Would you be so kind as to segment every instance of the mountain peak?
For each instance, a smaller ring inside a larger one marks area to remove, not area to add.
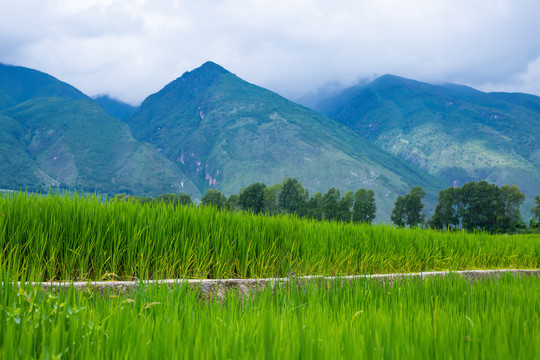
[[[183,75],[188,74],[193,77],[197,77],[212,78],[219,77],[220,75],[229,74],[230,72],[221,66],[211,61],[207,61],[202,65],[198,68],[197,68]]]
[[[410,79],[390,74],[384,74],[371,82],[370,86],[380,86],[384,87],[393,86],[404,86],[417,85],[422,84],[415,80]]]
[[[224,75],[230,74],[230,72],[214,62],[208,61],[199,67],[190,71],[185,72],[183,75],[167,85],[159,92],[157,94],[161,93],[176,92],[183,88],[189,88],[193,91],[198,92],[212,85],[219,78]]]
[[[230,71],[228,71],[224,68],[216,63],[215,63],[211,61],[208,61],[199,67],[199,70],[210,71],[216,71],[222,73],[227,73]]]

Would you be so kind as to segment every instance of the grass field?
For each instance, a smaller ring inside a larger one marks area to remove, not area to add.
[[[299,275],[341,275],[438,270],[454,270],[500,268],[538,269],[540,265],[540,235],[516,236],[477,234],[423,230],[395,229],[386,225],[377,226],[312,221],[286,216],[269,216],[223,211],[202,207],[175,207],[165,204],[151,206],[122,201],[105,201],[97,197],[83,197],[76,194],[54,195],[31,195],[20,193],[0,198],[0,266],[14,280],[43,281],[64,279],[71,280],[194,278],[236,278],[286,276],[292,273]]]
[[[309,283],[304,286],[277,286],[244,298],[232,292],[222,301],[201,301],[196,291],[180,286],[171,289],[165,286],[137,290],[123,295],[91,292],[62,291],[56,294],[38,289],[4,286],[0,302],[0,358],[6,359],[43,357],[80,359],[93,358],[157,359],[166,358],[268,359],[293,358],[394,359],[537,359],[540,355],[540,277],[519,278],[507,276],[498,279],[484,280],[473,283],[456,277],[440,278],[424,281],[402,280],[390,285],[383,285],[373,281],[360,281],[343,285],[339,281],[318,287]]]

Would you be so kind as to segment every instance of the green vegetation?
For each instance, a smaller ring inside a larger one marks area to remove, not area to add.
[[[29,100],[42,97],[58,97],[76,100],[90,100],[90,98],[72,86],[57,79],[45,73],[31,69],[22,67],[5,65],[0,63],[0,111]]]
[[[519,187],[504,185],[499,187],[494,184],[490,184],[485,181],[465,183],[461,188],[451,188],[441,191],[439,195],[439,201],[434,214],[430,220],[430,226],[439,229],[453,229],[460,227],[468,231],[479,230],[484,230],[492,232],[514,232],[516,228],[525,226],[521,217],[520,208],[525,198],[525,194],[521,193]]]
[[[375,194],[373,190],[360,189],[354,193],[354,201],[352,218],[353,222],[357,222],[372,223],[375,218],[376,213],[376,209]]]
[[[149,144],[137,141],[133,138],[127,125],[119,120],[109,116],[95,103],[90,100],[76,100],[50,97],[30,100],[5,110],[0,117],[0,167],[2,173],[0,180],[0,188],[28,189],[33,190],[53,188],[81,189],[88,192],[95,191],[105,194],[125,193],[156,196],[162,193],[175,192],[187,192],[199,200],[200,194],[197,189],[179,169]]]
[[[533,219],[531,220],[538,220],[536,221],[540,222],[540,195],[537,195],[534,200],[535,202],[535,206],[531,207],[531,209],[530,210],[533,215]]]
[[[300,216],[305,215],[306,211],[306,207],[309,195],[308,190],[303,188],[300,182],[293,178],[285,178],[283,182],[279,189],[278,203],[278,207],[286,212],[291,214],[295,214]]]
[[[522,230],[520,207],[525,195],[515,186],[498,187],[483,181],[441,191],[431,227],[454,230],[445,232],[415,228],[424,223],[423,207],[436,204],[433,195],[445,186],[481,178],[500,183],[517,183],[531,199],[538,189],[539,98],[513,94],[485,94],[460,86],[437,87],[388,76],[364,87],[350,89],[332,105],[337,119],[405,160],[447,180],[446,184],[373,146],[331,120],[244,81],[215,64],[208,63],[152,94],[128,121],[139,141],[134,139],[127,125],[110,116],[79,91],[45,74],[28,69],[0,65],[0,188],[73,188],[118,195],[111,199],[69,193],[44,195],[0,192],[0,358],[364,358],[535,359],[540,357],[540,279],[508,277],[472,283],[453,276],[425,281],[400,280],[382,285],[369,280],[276,284],[271,288],[245,295],[230,291],[224,299],[209,299],[188,285],[143,287],[121,294],[93,291],[45,291],[27,284],[31,281],[279,277],[295,275],[335,275],[500,268],[540,269],[540,235],[492,235],[486,232]],[[120,119],[135,109],[103,97],[97,102]],[[378,210],[380,218],[387,218],[397,196],[392,217],[398,227],[370,225]],[[540,198],[532,208],[531,228],[540,224]],[[259,181],[276,182],[270,187]]]
[[[484,93],[468,87],[448,84],[437,86],[386,74],[368,84],[352,87],[321,102],[315,109],[352,129],[360,136],[374,142],[383,149],[432,174],[442,178],[449,184],[460,186],[471,181],[487,180],[492,183],[518,186],[527,195],[526,210],[532,205],[532,199],[539,193],[540,175],[540,151],[538,147],[540,140],[540,97],[524,94]],[[431,192],[419,182],[411,185],[423,186],[427,195]]]
[[[423,271],[432,270],[494,268],[540,268],[540,237],[536,235],[524,236],[487,235],[483,233],[447,232],[419,229],[395,229],[391,227],[328,221],[322,222],[285,215],[269,216],[241,212],[219,211],[212,207],[197,207],[168,204],[163,201],[146,204],[129,201],[104,201],[97,196],[84,198],[74,194],[41,196],[18,193],[0,198],[0,268],[10,269],[13,279],[24,278],[29,280],[88,279],[236,278],[286,276],[290,273],[301,275],[313,274],[336,275]]]
[[[422,199],[424,198],[425,194],[424,190],[417,186],[412,188],[408,195],[398,197],[391,215],[391,220],[399,227],[409,226],[410,227],[416,227],[424,224],[425,215],[421,213],[423,208]]]
[[[265,203],[264,190],[267,186],[263,183],[258,182],[250,185],[246,188],[241,190],[238,196],[238,203],[242,209],[248,211],[252,211],[255,213],[261,213],[264,209]]]
[[[208,189],[205,194],[202,198],[201,200],[201,204],[205,206],[213,206],[219,209],[225,208],[227,204],[227,198],[218,190],[212,189]]]
[[[71,291],[54,293],[24,286],[20,290],[4,282],[0,299],[0,357],[5,359],[26,358],[43,358],[104,359],[118,358],[255,359],[329,358],[358,359],[537,359],[540,355],[540,279],[536,277],[518,278],[509,276],[498,279],[484,280],[474,283],[454,277],[424,281],[400,281],[386,285],[365,281],[342,284],[338,282],[297,286],[276,286],[245,298],[230,291],[224,301],[201,301],[197,292],[180,285],[170,289],[164,286],[138,290],[121,295]]]

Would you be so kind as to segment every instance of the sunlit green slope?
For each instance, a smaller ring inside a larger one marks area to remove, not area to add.
[[[197,196],[198,191],[176,166],[170,162],[150,144],[136,141],[131,135],[127,125],[119,120],[109,116],[96,104],[90,100],[74,100],[62,98],[38,98],[23,103],[4,111],[5,117],[2,122],[5,128],[1,130],[6,141],[2,141],[2,155],[14,164],[14,168],[4,174],[9,175],[7,179],[2,179],[2,187],[13,188],[26,187],[29,181],[22,181],[16,169],[29,176],[34,175],[42,186],[64,187],[109,193],[125,192],[143,195],[156,195],[161,193],[185,191]]]
[[[317,110],[351,128],[362,137],[373,141],[382,148],[419,167],[456,185],[473,180],[486,180],[499,184],[516,184],[526,193],[529,199],[540,192],[540,98],[526,94],[484,93],[465,86],[453,85],[436,86],[394,76],[386,75],[366,85],[353,87],[319,103]]]

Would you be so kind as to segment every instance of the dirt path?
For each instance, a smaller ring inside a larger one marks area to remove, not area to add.
[[[315,276],[309,276],[278,278],[246,279],[191,279],[187,280],[177,279],[153,280],[141,282],[146,286],[159,285],[173,286],[186,282],[189,288],[200,288],[203,297],[222,297],[229,290],[236,290],[243,294],[268,286],[292,282],[299,283],[333,281],[349,281],[369,279],[381,282],[390,283],[397,279],[407,278],[423,280],[438,276],[443,277],[453,274],[471,280],[476,280],[499,277],[505,274],[512,274],[516,276],[540,276],[540,270],[529,270],[502,269],[498,270],[477,270],[455,271],[440,271],[413,273],[407,273],[360,275],[335,277]],[[27,284],[55,290],[68,289],[71,285],[77,290],[91,289],[102,292],[106,290],[110,292],[123,292],[135,289],[140,285],[141,281],[104,281],[66,282],[46,282],[42,283],[36,282]]]

